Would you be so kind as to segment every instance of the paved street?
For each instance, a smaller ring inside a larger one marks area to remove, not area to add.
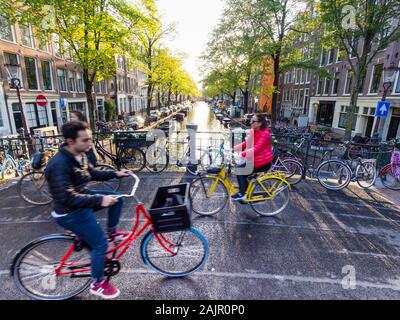
[[[210,256],[204,270],[184,279],[168,279],[154,273],[144,265],[138,254],[138,246],[134,245],[123,262],[123,271],[113,280],[122,292],[120,299],[321,299],[400,299],[400,293],[400,228],[398,214],[399,208],[374,192],[366,192],[355,186],[339,192],[327,191],[314,182],[302,183],[293,190],[290,206],[275,218],[257,217],[248,206],[232,206],[214,217],[203,217],[193,216],[193,224],[208,238],[210,249]],[[0,250],[0,275],[2,283],[0,290],[0,299],[25,299],[18,291],[9,275],[9,265],[16,251],[31,240],[42,235],[62,231],[50,218],[50,207],[32,207],[18,198],[14,186],[0,192],[1,207],[0,212],[0,239],[2,243]],[[149,205],[155,193],[155,186],[173,184],[189,180],[182,174],[165,174],[161,176],[142,173],[138,197]],[[129,229],[132,224],[134,200],[128,200],[123,210],[122,229]],[[342,280],[353,267],[355,271],[356,289],[343,289]],[[77,299],[97,299],[85,292]],[[99,212],[100,222],[105,223],[106,211]],[[120,192],[129,191],[131,184],[126,182]]]

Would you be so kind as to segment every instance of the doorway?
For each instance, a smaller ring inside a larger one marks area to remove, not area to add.
[[[368,117],[367,120],[366,128],[365,132],[365,136],[371,138],[373,126],[375,118],[376,117]]]

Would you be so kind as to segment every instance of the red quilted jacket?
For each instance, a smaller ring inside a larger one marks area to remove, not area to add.
[[[245,141],[241,144],[235,146],[234,150],[238,152],[242,151],[242,157],[247,159],[254,160],[254,168],[259,168],[273,161],[272,142],[270,133],[270,129],[263,129],[257,130],[251,129],[249,134]]]

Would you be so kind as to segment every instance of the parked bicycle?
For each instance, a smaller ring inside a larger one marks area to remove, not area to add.
[[[135,183],[130,195],[121,195],[117,197],[134,198],[137,202],[135,220],[132,230],[125,233],[126,237],[122,242],[112,242],[105,256],[105,274],[108,280],[119,273],[121,269],[121,260],[132,245],[143,233],[146,229],[150,229],[141,242],[140,254],[145,264],[155,271],[165,276],[172,277],[185,277],[201,269],[206,263],[208,256],[208,242],[201,232],[191,226],[189,217],[188,188],[187,184],[160,188],[149,211],[145,207],[135,195],[140,179],[134,174]],[[35,239],[18,252],[13,260],[11,268],[11,274],[18,289],[30,298],[42,300],[59,300],[71,298],[81,293],[88,288],[91,282],[90,251],[87,245],[73,234],[52,234]],[[172,199],[178,199],[177,203],[169,204]],[[144,217],[144,224],[138,221]]]
[[[394,190],[400,190],[400,139],[397,139],[390,142],[391,145],[393,142],[393,149],[391,157],[391,162],[385,166],[380,169],[379,173],[380,179],[383,185],[388,188]]]
[[[16,177],[20,175],[23,175],[31,169],[30,162],[29,158],[24,154],[16,154],[14,159],[9,146],[0,147],[0,151],[4,153],[1,162],[1,179],[7,178]]]

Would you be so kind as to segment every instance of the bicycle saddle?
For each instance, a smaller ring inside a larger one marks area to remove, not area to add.
[[[207,173],[212,174],[218,174],[221,170],[221,168],[219,167],[210,167],[212,168],[208,168],[207,171],[206,169]]]

